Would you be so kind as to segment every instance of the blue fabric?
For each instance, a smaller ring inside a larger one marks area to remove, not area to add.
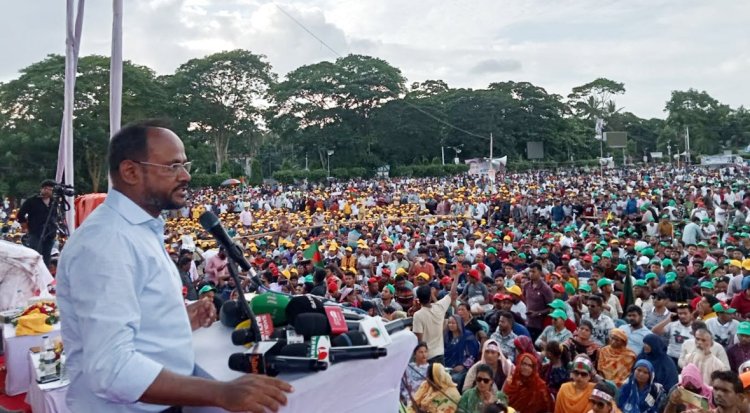
[[[645,348],[638,357],[637,360],[646,360],[650,362],[654,369],[654,381],[660,384],[667,389],[671,389],[678,381],[678,373],[674,361],[666,354],[664,344],[659,336],[652,334],[648,334],[643,340],[644,344],[648,344],[651,349],[650,353],[645,353]]]
[[[479,344],[474,335],[471,331],[466,330],[462,318],[457,315],[452,315],[453,319],[457,321],[460,337],[454,341],[451,337],[451,333],[446,329],[444,336],[444,353],[445,361],[444,365],[451,368],[459,365],[463,365],[469,356],[476,362],[479,351]]]
[[[514,323],[512,327],[512,332],[518,336],[526,336],[530,338],[531,338],[531,335],[527,328],[523,325],[519,323],[515,322]]]
[[[194,359],[191,327],[182,297],[180,276],[164,247],[164,220],[153,217],[124,195],[113,189],[104,201],[71,236],[62,252],[57,275],[57,300],[60,308],[63,339],[67,356],[67,367],[71,381],[68,391],[68,406],[72,412],[160,412],[168,406],[148,405],[137,401],[164,367],[179,375],[193,375]]]

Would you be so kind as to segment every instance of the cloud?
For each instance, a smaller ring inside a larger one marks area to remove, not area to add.
[[[750,33],[747,28],[750,2],[723,2],[721,7],[699,0],[645,0],[574,0],[551,2],[544,0],[476,0],[468,3],[442,0],[276,0],[126,0],[124,17],[124,58],[151,67],[160,74],[170,73],[189,59],[240,47],[264,55],[280,77],[297,67],[353,53],[377,56],[399,68],[410,82],[441,78],[452,87],[482,88],[495,81],[529,81],[565,97],[572,88],[602,76],[625,83],[626,95],[618,97],[617,104],[642,117],[664,117],[663,107],[672,90],[698,89],[733,107],[750,105],[750,83],[744,78],[749,68]],[[25,1],[5,4],[0,19],[5,35],[0,38],[0,82],[17,77],[19,70],[51,53],[64,54],[64,2],[54,2],[54,8],[45,2]],[[81,54],[109,54],[111,25],[111,1],[87,1]]]
[[[503,72],[513,72],[521,69],[521,62],[517,60],[507,59],[489,59],[487,60],[483,60],[477,63],[470,71],[471,73],[476,74],[500,73]]]

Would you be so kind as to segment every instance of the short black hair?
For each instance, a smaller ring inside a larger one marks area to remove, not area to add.
[[[54,187],[58,184],[55,180],[51,179],[44,179],[40,184],[40,188],[49,187]]]
[[[421,304],[428,304],[430,303],[432,291],[430,286],[424,285],[419,287],[418,287],[416,291],[416,295],[418,299]]]
[[[604,301],[601,295],[597,294],[593,294],[588,297],[589,302],[590,301],[594,301],[598,304],[596,305],[602,305]]]
[[[738,394],[743,393],[743,386],[742,382],[739,377],[738,373],[730,370],[724,371],[715,371],[711,373],[711,381],[718,380],[724,381],[732,384],[733,391]]]
[[[148,119],[131,123],[118,130],[109,142],[108,153],[108,165],[111,176],[118,176],[120,163],[127,160],[145,161],[148,156],[147,134],[149,129],[158,128],[171,129],[170,123],[163,119]]]
[[[538,269],[536,270],[542,271],[542,267],[540,263],[535,261],[529,265],[529,268]]]
[[[636,313],[640,316],[644,315],[643,314],[642,308],[636,305],[632,304],[628,306],[626,310],[626,314],[628,314],[632,312]]]
[[[499,313],[499,318],[504,318],[511,321],[511,323],[514,323],[515,322],[515,318],[513,314],[509,311],[504,310]]]

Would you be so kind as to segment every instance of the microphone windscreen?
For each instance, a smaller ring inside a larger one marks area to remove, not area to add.
[[[246,372],[250,371],[249,368],[249,363],[248,359],[246,355],[242,353],[234,353],[229,356],[228,362],[228,366],[232,371]]]
[[[228,300],[222,304],[220,311],[219,318],[222,324],[226,326],[231,328],[235,328],[238,324],[247,319],[247,317],[244,311],[242,311],[241,305],[238,301],[232,300]]]
[[[309,313],[325,314],[323,302],[320,298],[309,294],[304,295],[292,296],[285,310],[286,315],[286,319],[289,324],[294,325],[296,317],[300,314]]]
[[[306,337],[315,336],[329,335],[331,332],[327,317],[325,315],[313,313],[302,313],[297,316],[294,323],[295,332]]]
[[[199,220],[200,225],[207,231],[219,224],[219,220],[217,216],[210,211],[206,211],[200,215]]]
[[[280,351],[280,355],[284,356],[301,357],[309,357],[310,353],[310,348],[309,344],[303,343],[294,343],[284,346]]]
[[[267,314],[271,315],[274,326],[280,326],[287,323],[286,309],[289,304],[292,297],[288,295],[270,292],[258,295],[253,298],[250,304],[252,309],[255,314]]]
[[[332,341],[332,347],[346,347],[368,345],[367,337],[365,333],[361,331],[350,331],[335,337]]]

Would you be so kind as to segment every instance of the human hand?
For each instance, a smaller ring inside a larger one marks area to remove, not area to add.
[[[213,302],[206,297],[190,304],[186,307],[190,321],[192,330],[196,330],[201,327],[209,327],[217,318],[216,310]]]
[[[281,406],[285,406],[287,403],[286,393],[293,392],[293,387],[289,384],[276,378],[260,375],[248,374],[229,382],[225,382],[219,395],[219,406],[231,412],[243,412],[264,413],[268,411],[274,412],[278,411]]]

